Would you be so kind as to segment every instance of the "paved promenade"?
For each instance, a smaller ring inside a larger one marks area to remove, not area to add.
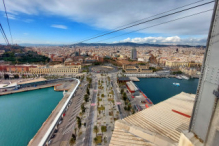
[[[65,114],[65,117],[63,118],[63,122],[59,125],[57,129],[58,131],[55,135],[55,137],[53,138],[51,143],[50,146],[67,146],[69,145],[69,141],[72,135],[72,133],[75,133],[75,130],[73,129],[77,128],[77,121],[76,117],[78,116],[81,109],[81,105],[83,101],[83,97],[87,87],[85,81],[83,81],[80,85],[80,86],[77,90],[75,96],[72,98],[71,103],[71,104]]]

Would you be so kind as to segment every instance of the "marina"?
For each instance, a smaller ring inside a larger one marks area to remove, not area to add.
[[[171,97],[182,92],[190,93],[195,94],[196,92],[197,87],[198,83],[198,79],[181,80],[174,78],[138,78],[141,80],[138,82],[134,82],[142,92],[146,94],[149,99],[154,103],[152,104],[156,104],[169,98],[170,97]],[[179,83],[180,85],[179,87],[172,84],[174,83]]]

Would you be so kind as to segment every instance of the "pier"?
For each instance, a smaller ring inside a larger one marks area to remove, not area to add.
[[[76,79],[74,84],[72,84],[71,89],[67,92],[59,103],[56,107],[52,112],[45,122],[43,123],[41,127],[36,134],[31,140],[28,145],[29,146],[43,146],[47,141],[55,127],[57,126],[59,121],[62,116],[62,115],[65,111],[66,107],[74,94],[80,83],[81,82],[77,79]]]
[[[34,90],[45,88],[52,87],[54,87],[54,90],[57,91],[64,91],[64,90],[66,91],[70,89],[71,87],[72,77],[71,79],[67,78],[63,78],[65,79],[51,80],[45,80],[38,82],[32,82],[28,83],[28,82],[24,84],[20,85],[20,86],[18,89],[17,87],[7,88],[3,89],[8,91],[4,91],[0,92],[0,96],[10,94],[16,93],[29,91]]]

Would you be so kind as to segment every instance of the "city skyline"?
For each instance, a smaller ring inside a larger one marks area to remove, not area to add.
[[[31,3],[26,0],[19,0],[15,2],[8,0],[6,4],[14,42],[18,44],[28,43],[33,44],[52,44],[56,45],[61,44],[72,44],[94,35],[108,31],[112,31],[119,27],[141,19],[145,18],[182,6],[197,2],[196,0],[188,1],[188,0],[181,2],[169,0],[164,2],[150,1],[145,2],[141,1],[135,2],[130,0],[129,2],[125,3],[121,1],[114,2],[106,1],[65,1],[67,0],[59,1],[54,0],[49,2],[39,1],[32,1]],[[103,43],[127,42],[142,43],[165,44],[182,44],[201,45],[205,45],[212,11],[210,11],[196,16],[148,29],[104,41]],[[145,24],[107,36],[99,38],[86,42],[87,43],[93,43],[98,42],[104,39],[132,31],[167,21],[185,16],[205,10],[212,9],[213,4],[209,4],[204,6],[181,13]],[[10,37],[3,7],[1,4],[0,9],[0,16],[2,20],[2,25],[9,39]],[[4,43],[2,36],[0,39],[0,43]],[[190,5],[193,6],[201,3],[201,1],[196,4]],[[160,7],[164,5],[166,7]]]

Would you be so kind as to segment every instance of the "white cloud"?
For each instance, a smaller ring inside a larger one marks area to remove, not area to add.
[[[181,1],[177,0],[163,0],[159,1],[151,0],[144,1],[146,0],[117,0],[115,1],[105,0],[51,0],[47,1],[43,0],[7,0],[6,4],[7,8],[10,13],[17,14],[22,13],[30,15],[54,15],[64,17],[74,21],[81,22],[93,26],[97,28],[102,28],[111,30],[122,25],[148,17],[160,13],[167,11],[171,9],[192,3],[198,0],[185,0]],[[160,34],[167,33],[170,35],[205,35],[206,37],[208,31],[211,17],[211,12],[177,21],[177,22],[170,23],[157,27],[148,29],[140,32],[143,33],[158,33]],[[208,5],[204,6],[181,13],[145,24],[134,28],[136,29],[145,27],[173,19],[205,10],[214,8],[212,3]],[[193,6],[198,4],[205,3],[204,1],[194,4]],[[3,6],[0,6],[0,10],[4,11]]]
[[[16,18],[16,16],[12,14],[7,14],[7,16],[6,15],[5,13],[4,16],[5,17],[7,17],[8,16],[8,19],[12,19],[15,20]]]
[[[60,25],[54,24],[50,26],[52,27],[62,29],[67,29],[68,27],[64,25]]]
[[[20,19],[23,17],[19,14],[32,16],[28,18],[31,18],[45,16],[59,16],[56,18],[64,18],[91,26],[99,30],[104,29],[111,30],[115,30],[115,28],[122,26],[129,23],[161,13],[164,14],[163,12],[192,3],[197,2],[197,0],[126,0],[65,0],[7,0],[5,2],[9,13],[12,14],[11,19]],[[183,43],[181,42],[190,43],[194,43],[205,44],[205,42],[209,29],[212,12],[208,12],[200,15],[195,16],[173,22],[154,27],[140,31],[140,33],[146,34],[146,36],[178,36],[189,39],[184,39],[177,37],[171,37],[163,39],[162,37],[159,37],[155,39],[149,37],[144,41],[152,43]],[[207,5],[164,18],[137,26],[126,30],[127,32],[140,29],[182,17],[195,13],[213,8],[213,3],[208,5]],[[52,27],[63,29],[67,29],[67,27],[63,25],[57,25],[61,22],[55,21],[50,24],[57,23],[51,26]],[[193,5],[185,7],[186,8],[207,2],[203,0]],[[131,40],[134,41],[139,42],[143,41],[142,38],[135,38]],[[0,5],[0,11],[4,12],[4,8],[3,5]],[[32,22],[32,18],[31,20],[21,20],[28,23]],[[132,35],[126,35],[130,39]],[[204,38],[200,40],[196,38]],[[162,15],[157,15],[158,17]],[[91,34],[87,34],[90,36]]]
[[[152,37],[136,38],[129,38],[119,41],[121,42],[125,42],[142,43],[159,44],[170,44],[175,45],[179,44],[192,45],[206,45],[206,39],[204,38],[200,39],[194,38],[183,39],[178,36],[174,36],[170,37]]]

